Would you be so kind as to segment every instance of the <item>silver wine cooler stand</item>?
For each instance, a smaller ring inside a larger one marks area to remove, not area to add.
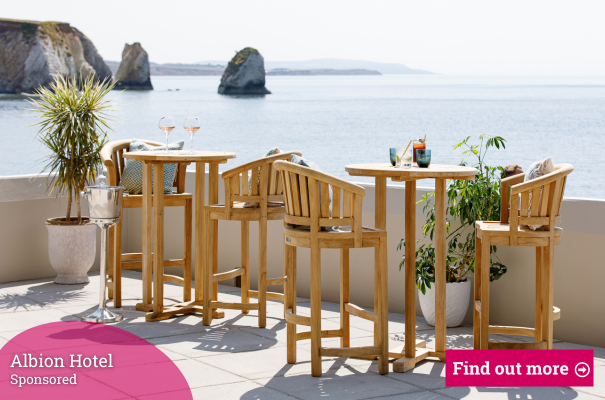
[[[123,320],[123,315],[112,312],[106,308],[107,252],[108,232],[109,228],[118,222],[120,218],[122,199],[124,188],[111,186],[89,186],[81,195],[87,199],[89,207],[89,217],[91,222],[102,229],[101,240],[100,271],[100,282],[99,305],[97,310],[91,314],[81,318],[88,322],[105,323],[113,323]]]

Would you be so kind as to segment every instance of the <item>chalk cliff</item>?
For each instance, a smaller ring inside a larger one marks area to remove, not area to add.
[[[147,52],[143,49],[140,43],[137,42],[130,45],[126,43],[122,55],[122,60],[115,74],[114,80],[116,81],[115,89],[136,90],[154,90],[150,78],[150,66]]]
[[[111,71],[97,51],[93,43],[81,32],[67,23],[55,22],[40,22],[0,19],[0,93],[31,93],[41,85],[46,86],[59,76],[68,77],[78,77],[93,74],[102,79],[111,78]]]
[[[237,53],[229,63],[222,77],[218,90],[218,94],[270,94],[271,92],[265,88],[265,75],[264,60],[261,54],[254,48],[247,47]]]

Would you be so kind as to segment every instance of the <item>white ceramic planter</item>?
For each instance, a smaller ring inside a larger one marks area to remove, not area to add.
[[[87,273],[94,263],[96,252],[96,226],[92,224],[82,225],[52,225],[47,222],[49,259],[52,266],[57,273],[54,283],[63,284],[77,284],[90,282]]]
[[[470,300],[471,282],[469,278],[466,282],[446,283],[446,327],[455,327],[461,324],[466,314]],[[429,325],[435,326],[435,286],[433,282],[430,289],[426,288],[426,294],[424,295],[419,290],[419,300],[421,309],[424,317]]]

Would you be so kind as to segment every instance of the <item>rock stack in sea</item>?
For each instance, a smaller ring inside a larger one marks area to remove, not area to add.
[[[122,60],[115,74],[114,81],[116,82],[115,89],[130,90],[154,90],[150,78],[150,70],[148,54],[142,47],[140,43],[137,42],[130,45],[126,43],[122,55]]]
[[[93,43],[81,32],[67,23],[53,22],[40,22],[0,19],[0,93],[31,93],[40,86],[46,86],[55,80],[58,76],[79,78],[93,74],[102,79],[111,78],[111,71],[97,51]]]
[[[254,48],[247,47],[237,53],[229,63],[221,78],[221,82],[218,89],[218,94],[225,94],[229,95],[234,94],[240,95],[241,94],[270,94],[271,92],[265,88],[265,75],[264,60],[261,54]]]

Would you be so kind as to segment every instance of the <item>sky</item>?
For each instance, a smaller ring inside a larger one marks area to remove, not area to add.
[[[257,48],[267,61],[299,61],[321,58],[334,58],[396,63],[449,75],[605,76],[604,22],[605,0],[550,1],[534,0],[481,1],[403,0],[320,0],[295,1],[273,0],[197,0],[149,1],[132,0],[95,2],[88,0],[43,0],[5,1],[0,12],[0,17],[43,21],[48,20],[68,22],[90,38],[104,59],[119,61],[125,43],[141,42],[153,63],[191,63],[207,60],[229,60],[236,51],[249,46]]]

